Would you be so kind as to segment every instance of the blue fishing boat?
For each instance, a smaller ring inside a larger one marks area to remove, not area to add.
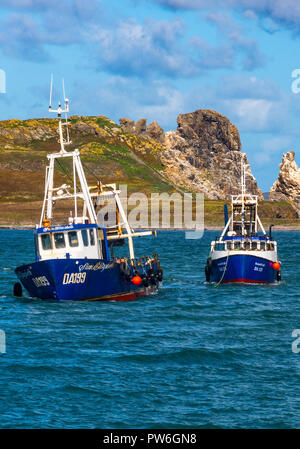
[[[246,165],[242,163],[241,170],[241,194],[231,196],[231,215],[228,219],[228,212],[226,203],[224,206],[225,226],[220,238],[211,242],[211,251],[206,263],[205,269],[206,281],[217,283],[252,283],[269,284],[281,280],[281,264],[278,259],[277,250],[277,243],[272,237],[272,225],[270,226],[268,236],[258,215],[258,196],[246,193]]]
[[[58,128],[60,151],[47,155],[49,163],[46,170],[45,192],[40,221],[34,232],[35,254],[35,261],[15,268],[15,272],[20,281],[14,284],[14,296],[22,296],[22,285],[26,289],[30,296],[42,299],[69,300],[129,300],[156,292],[162,279],[163,272],[157,254],[136,259],[132,238],[155,234],[151,231],[134,232],[130,226],[115,184],[104,185],[99,181],[95,187],[89,187],[85,176],[79,150],[68,151],[64,148],[71,143],[69,138],[67,114],[69,110],[69,101],[65,97],[65,107],[58,106],[56,110],[51,109],[52,82],[51,84],[49,110],[58,114]],[[115,206],[116,222],[108,226],[98,223],[96,211],[97,204],[109,199]],[[72,165],[71,184],[56,186],[54,180],[55,168],[68,159]],[[71,207],[70,216],[62,223],[55,223],[53,209],[57,201],[67,201],[67,205]],[[124,246],[126,240],[128,243],[129,255],[124,257],[116,257],[114,253],[115,247]]]

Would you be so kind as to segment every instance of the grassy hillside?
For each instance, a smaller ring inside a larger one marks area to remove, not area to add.
[[[72,143],[68,149],[80,148],[82,157],[82,161],[86,169],[87,177],[95,179],[92,173],[99,177],[103,183],[113,182],[117,178],[119,182],[127,184],[130,191],[168,191],[174,188],[158,173],[163,170],[158,154],[162,147],[150,139],[142,139],[122,132],[120,127],[104,117],[71,117],[71,127],[70,131]],[[33,201],[42,198],[47,153],[60,150],[56,135],[57,120],[40,119],[23,121],[12,120],[0,122],[0,165],[1,173],[0,182],[1,202],[24,200]],[[61,170],[61,182],[68,182],[67,175],[71,168],[65,160],[64,166]]]
[[[0,122],[0,225],[14,225],[33,224],[38,221],[44,192],[45,172],[47,161],[47,153],[59,151],[59,145],[57,141],[57,120],[40,119],[38,120],[10,120]],[[119,126],[104,117],[71,117],[70,131],[72,143],[67,150],[79,148],[81,152],[81,157],[89,184],[94,185],[98,178],[104,183],[118,182],[127,185],[129,192],[171,192],[175,188],[159,173],[162,169],[157,154],[162,148],[154,141],[142,139],[122,132]],[[64,160],[62,164],[55,166],[58,171],[55,181],[58,185],[65,183],[70,184],[70,176],[72,169],[69,160]]]

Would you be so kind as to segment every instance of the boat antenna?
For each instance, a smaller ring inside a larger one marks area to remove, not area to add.
[[[63,77],[62,82],[63,93],[64,101],[68,100],[66,99],[65,90],[64,79]]]
[[[245,204],[244,204],[246,185],[245,179],[246,173],[246,165],[244,161],[245,157],[245,154],[242,154],[241,163],[241,188],[242,192],[241,196],[242,202],[241,212],[242,224],[242,235],[244,235],[245,226],[244,221],[245,223]]]
[[[72,143],[70,140],[69,136],[68,123],[68,118],[67,114],[69,111],[69,100],[70,99],[66,98],[65,91],[64,80],[62,80],[63,93],[64,101],[64,110],[61,106],[61,104],[59,101],[58,109],[54,110],[53,108],[52,110],[52,101],[53,79],[53,74],[51,74],[50,88],[49,107],[49,112],[56,113],[58,114],[59,124],[59,142],[61,146],[61,153],[65,153],[66,151],[64,147]],[[67,127],[66,128],[66,138],[64,138],[63,133],[63,126]],[[63,123],[61,117],[64,112],[65,115],[65,119]]]
[[[53,82],[53,74],[51,74],[50,87],[50,91],[49,106],[49,111],[51,111],[52,98]]]
[[[69,110],[69,100],[70,99],[66,98],[65,90],[64,77],[62,80],[63,91],[63,95],[65,104],[65,121],[64,125],[66,126],[66,130],[67,140],[65,143],[66,144],[67,142],[67,144],[71,143],[69,136],[68,119],[67,113]]]

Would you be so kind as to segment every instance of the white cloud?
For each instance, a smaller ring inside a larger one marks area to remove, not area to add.
[[[246,131],[250,130],[254,130],[261,131],[266,129],[269,124],[270,116],[271,110],[272,112],[273,103],[267,100],[261,99],[248,99],[234,100],[230,101],[230,104],[233,110],[233,114],[236,116],[241,127]]]
[[[298,27],[300,23],[300,2],[293,0],[216,0],[209,2],[202,0],[152,0],[157,3],[173,9],[190,10],[205,10],[218,8],[222,10],[226,9],[238,11],[243,13],[245,17],[252,19],[256,16],[264,17],[267,16],[273,21],[294,29],[298,34]]]
[[[242,26],[234,20],[232,16],[227,13],[218,11],[206,15],[206,20],[216,26],[223,40],[226,40],[236,54],[240,54],[243,56],[242,63],[244,69],[248,70],[252,70],[264,64],[264,57],[259,48],[257,41],[254,39],[246,36]]]
[[[199,66],[201,63],[201,67],[207,69],[228,68],[232,67],[235,61],[235,52],[231,45],[225,43],[219,46],[215,46],[210,45],[207,41],[196,36],[190,40],[191,44],[195,50],[197,50],[199,57]]]
[[[129,78],[118,76],[111,76],[104,82],[91,86],[86,86],[82,89],[76,89],[77,94],[75,102],[73,104],[73,110],[80,114],[106,115],[117,122],[120,117],[127,117],[134,120],[147,117],[148,123],[155,120],[164,128],[167,129],[176,127],[176,116],[184,110],[184,95],[170,85],[170,82],[156,81],[144,81],[137,78]]]
[[[283,136],[269,137],[261,140],[257,148],[253,153],[253,157],[252,158],[258,168],[264,167],[268,164],[270,166],[277,166],[278,161],[281,159],[281,155],[286,152],[290,150],[293,144],[293,140],[290,136],[282,135]]]
[[[291,144],[292,144],[292,140],[291,137],[287,136],[277,136],[275,137],[274,137],[262,140],[261,145],[261,146],[265,152],[266,151],[271,154],[272,153],[287,151]]]
[[[181,76],[186,77],[198,75],[201,71],[197,62],[190,53],[183,39],[185,30],[185,22],[181,19],[176,19],[172,21],[156,21],[152,19],[146,19],[142,25],[133,19],[128,19],[120,21],[114,25],[113,29],[94,26],[90,33],[94,43],[96,42],[98,46],[95,57],[97,66],[99,68],[115,74],[120,74],[124,76],[146,76],[158,73],[165,76],[174,77]]]

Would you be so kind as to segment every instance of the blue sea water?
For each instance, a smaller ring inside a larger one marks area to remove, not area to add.
[[[292,330],[300,328],[300,269],[298,253],[300,232],[273,232],[279,245],[283,282],[276,286],[248,285],[223,285],[215,287],[205,283],[204,268],[211,241],[216,232],[206,232],[201,240],[186,240],[183,232],[159,232],[157,238],[136,239],[137,255],[159,252],[164,271],[164,283],[158,294],[128,302],[59,302],[13,297],[14,267],[33,260],[33,231],[0,230],[0,329],[6,333],[6,353],[0,353],[0,428],[299,428],[300,382],[300,354],[292,353]]]

